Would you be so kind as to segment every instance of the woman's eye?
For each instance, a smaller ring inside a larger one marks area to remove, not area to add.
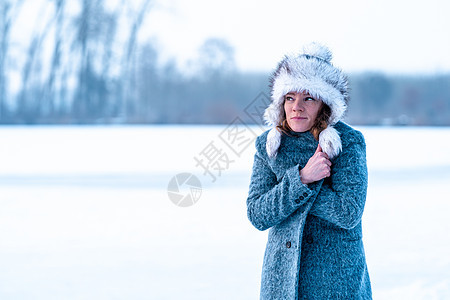
[[[305,101],[315,101],[315,99],[311,97],[307,97],[306,96]]]
[[[285,97],[286,101],[292,101],[295,99],[293,97],[287,96],[286,95],[286,99]]]

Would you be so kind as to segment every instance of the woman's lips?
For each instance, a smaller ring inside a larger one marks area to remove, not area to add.
[[[307,118],[305,117],[293,117],[290,119],[297,120],[304,120]]]

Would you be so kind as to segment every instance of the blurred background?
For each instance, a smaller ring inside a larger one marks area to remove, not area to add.
[[[0,32],[0,123],[6,124],[227,124],[260,92],[268,93],[268,77],[284,54],[298,50],[305,42],[318,41],[328,45],[334,53],[334,63],[350,74],[352,102],[346,119],[349,123],[363,125],[450,125],[450,57],[449,20],[444,13],[449,7],[445,1],[434,0],[428,3],[396,1],[346,1],[339,3],[324,1],[319,3],[283,1],[279,2],[233,1],[229,2],[136,0],[132,1],[4,0],[1,5]]]
[[[331,47],[334,63],[350,75],[351,99],[345,121],[363,133],[366,139],[369,171],[369,189],[363,221],[364,239],[374,299],[450,299],[450,230],[449,213],[450,151],[450,3],[444,0],[318,1],[94,0],[2,0],[0,4],[0,239],[0,299],[258,299],[261,268],[268,232],[259,232],[246,220],[246,201],[253,160],[255,138],[267,129],[261,121],[263,111],[270,101],[269,76],[284,54],[298,51],[306,43],[317,41]],[[180,205],[179,199],[190,200],[192,205]],[[190,183],[182,173],[198,180]]]

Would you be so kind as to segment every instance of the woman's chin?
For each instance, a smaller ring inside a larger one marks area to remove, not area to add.
[[[311,129],[306,126],[296,125],[294,125],[289,127],[293,130],[291,131],[302,133],[300,132],[305,132]]]
[[[311,129],[311,127],[308,121],[309,120],[292,120],[288,121],[288,123],[289,127],[295,132],[305,132]]]

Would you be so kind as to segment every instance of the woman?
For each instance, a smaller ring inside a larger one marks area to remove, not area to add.
[[[271,79],[272,101],[264,115],[266,122],[273,127],[258,137],[256,141],[256,151],[247,204],[248,218],[258,230],[270,229],[262,270],[261,299],[371,299],[371,287],[363,249],[361,221],[367,192],[367,171],[364,139],[361,133],[340,121],[346,109],[348,98],[347,77],[331,64],[331,53],[326,47],[312,43],[299,55],[286,56],[279,64]]]

